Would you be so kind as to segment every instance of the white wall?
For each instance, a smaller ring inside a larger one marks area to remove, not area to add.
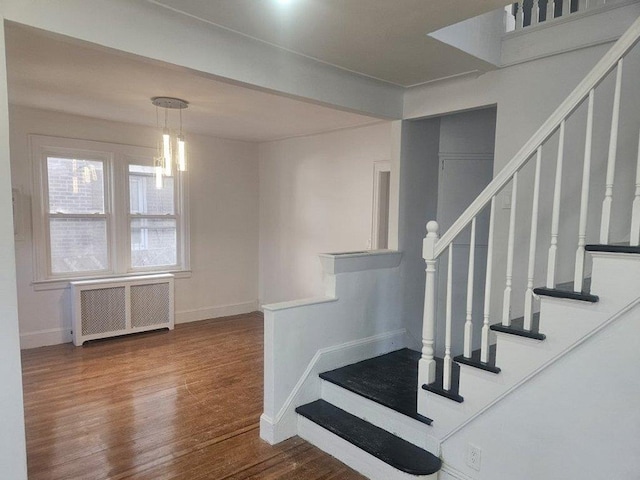
[[[188,137],[189,149],[189,169],[191,248],[191,278],[176,279],[176,321],[183,322],[253,311],[257,308],[258,223],[258,149],[256,144],[192,135]],[[21,339],[23,348],[70,341],[70,318],[68,290],[35,291],[32,285],[33,273],[29,199],[31,188],[31,164],[28,147],[28,134],[39,134],[153,147],[158,133],[154,129],[15,106],[11,106],[10,113],[12,184],[23,192],[22,199],[24,238],[16,243],[17,273]]]
[[[321,269],[317,254],[347,251],[359,251],[368,249],[371,234],[374,162],[391,160],[391,122],[385,122],[371,126],[260,144],[260,302],[265,304],[315,296],[323,292]]]
[[[0,438],[0,471],[3,477],[18,480],[26,480],[27,476],[24,422],[18,328],[18,318],[16,288],[16,274],[14,250],[12,212],[10,190],[9,114],[8,109],[4,40],[4,22],[0,16],[0,320],[0,384],[0,423],[2,427]]]

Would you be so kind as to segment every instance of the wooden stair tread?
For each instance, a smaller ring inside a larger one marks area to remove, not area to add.
[[[524,327],[524,317],[520,317],[512,320],[510,326],[503,326],[500,322],[489,327],[493,331],[504,333],[537,340],[545,340],[546,336],[539,332],[539,328],[540,316],[539,312],[534,312],[532,320],[532,326],[531,330],[526,330]]]
[[[432,454],[390,433],[340,409],[322,399],[296,408],[296,412],[306,418],[382,461],[395,468],[411,475],[430,475],[440,470],[441,466],[441,460]]]
[[[320,374],[320,378],[343,388],[423,423],[430,425],[432,420],[417,413],[418,362],[422,353],[405,348],[400,350],[376,357]]]
[[[585,246],[585,251],[596,252],[621,253],[630,254],[640,254],[640,246],[631,246],[627,243],[628,244],[617,244],[613,245],[601,244],[590,244]]]
[[[472,353],[470,358],[468,358],[463,355],[458,355],[452,359],[456,362],[497,374],[502,370],[496,366],[496,359],[497,349],[495,344],[490,346],[489,351],[489,362],[481,362],[481,349],[474,350]]]
[[[444,360],[438,357],[435,357],[436,365],[436,378],[434,382],[430,384],[426,384],[422,385],[422,389],[444,397],[459,403],[463,403],[464,399],[459,393],[459,386],[460,366],[454,362],[452,363],[451,386],[451,390],[445,390],[443,386]]]
[[[554,288],[538,287],[533,290],[534,294],[539,295],[557,298],[563,298],[588,302],[595,303],[599,301],[598,296],[590,294],[591,278],[585,278],[583,281],[580,292],[576,292],[574,288],[574,282],[566,282],[558,284]]]

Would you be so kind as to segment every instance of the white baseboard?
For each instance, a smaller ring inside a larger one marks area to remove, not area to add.
[[[192,322],[228,316],[250,313],[258,310],[258,300],[236,304],[210,307],[201,308],[197,309],[180,311],[175,313],[175,323],[179,324]]]
[[[321,381],[319,373],[337,368],[406,347],[407,339],[405,329],[399,329],[325,348],[318,350],[310,362],[274,418],[263,413],[260,422],[260,437],[272,445],[285,440],[297,434],[297,415],[294,411],[296,407],[321,398]]]
[[[20,334],[20,349],[26,349],[36,348],[38,347],[68,343],[72,341],[71,329],[55,328],[57,329],[50,329],[32,332],[29,332]]]
[[[258,310],[258,301],[254,301],[237,304],[211,307],[184,311],[175,313],[175,324],[187,323],[214,318],[250,313]],[[48,329],[32,332],[21,333],[20,338],[20,345],[21,349],[27,349],[72,342],[71,327],[67,328]]]

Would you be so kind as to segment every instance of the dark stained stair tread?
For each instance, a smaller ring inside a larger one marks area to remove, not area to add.
[[[441,466],[441,460],[432,454],[386,431],[342,410],[323,400],[316,401],[296,408],[296,412],[306,418],[382,461],[401,471],[413,475],[430,475],[440,470]]]
[[[599,297],[583,291],[581,292],[577,292],[570,290],[555,288],[552,289],[544,287],[540,287],[533,290],[534,294],[543,296],[547,296],[555,298],[561,298],[595,303],[599,301]]]
[[[631,246],[627,244],[606,245],[604,244],[591,244],[586,246],[585,251],[596,252],[620,253],[633,254],[640,254],[640,246]]]
[[[481,348],[473,351],[470,358],[468,358],[463,355],[458,355],[452,359],[456,362],[497,374],[502,370],[496,366],[496,345],[491,345],[489,349],[489,362],[481,362]]]
[[[405,348],[400,350],[376,357],[320,374],[320,378],[332,383],[391,409],[428,425],[432,424],[432,420],[417,413],[417,398],[418,362],[422,353]]]
[[[545,340],[546,336],[539,332],[539,324],[540,316],[539,312],[534,312],[532,320],[532,326],[531,330],[524,330],[524,317],[520,317],[512,320],[510,326],[504,326],[500,323],[489,326],[492,331],[504,333],[537,340]]]
[[[459,393],[459,383],[460,367],[457,363],[453,362],[452,366],[451,387],[450,391],[443,388],[443,380],[444,362],[443,358],[435,357],[436,365],[436,378],[434,382],[430,384],[426,384],[422,386],[422,389],[436,394],[457,402],[461,404],[464,400],[463,398]]]

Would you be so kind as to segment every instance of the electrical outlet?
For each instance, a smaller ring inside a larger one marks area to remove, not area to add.
[[[469,444],[467,451],[467,465],[477,471],[480,471],[481,461],[481,449],[473,445]]]

